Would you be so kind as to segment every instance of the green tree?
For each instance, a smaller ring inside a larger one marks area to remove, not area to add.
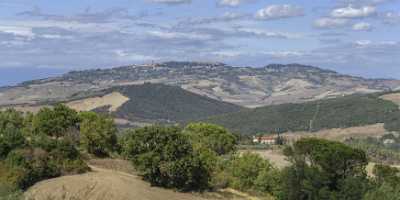
[[[298,140],[292,147],[286,149],[285,153],[289,158],[293,165],[284,170],[283,177],[283,188],[280,199],[296,200],[309,199],[349,199],[353,200],[361,199],[364,194],[367,187],[367,181],[365,168],[367,164],[367,158],[364,151],[354,149],[339,142],[336,142],[312,138]]]
[[[101,115],[99,115],[93,112],[84,112],[80,114],[81,121],[80,125],[81,143],[84,148],[90,153],[99,156],[104,156],[108,155],[116,150],[117,144],[117,139],[116,132],[117,134],[117,129],[113,120],[114,119]]]
[[[22,134],[20,130],[21,129],[16,128],[13,123],[9,123],[2,128],[0,128],[0,160],[6,158],[9,152],[10,152],[14,149],[21,147],[25,144],[25,139]]]
[[[200,146],[211,149],[218,155],[222,155],[233,152],[235,149],[236,141],[236,137],[224,128],[220,126],[211,124],[203,123],[194,123],[187,125],[185,129],[184,128],[184,133],[189,135],[190,139],[194,142],[195,146]]]
[[[66,135],[69,130],[77,128],[79,122],[79,118],[77,112],[73,110],[62,104],[58,104],[52,108],[43,108],[37,113],[32,121],[32,129],[35,134],[43,134],[54,137],[62,137]]]
[[[363,199],[366,200],[399,200],[400,198],[400,184],[398,184],[394,186],[390,184],[386,183],[382,183],[384,184],[380,185],[373,189],[367,192],[367,193]]]
[[[123,141],[123,153],[127,158],[131,159],[134,165],[142,174],[145,180],[149,181],[151,184],[171,188],[176,188],[183,191],[194,190],[202,190],[208,188],[208,184],[210,179],[210,173],[207,169],[207,167],[198,152],[194,151],[192,146],[186,135],[182,134],[180,129],[176,127],[162,127],[152,126],[130,131]]]
[[[376,184],[381,185],[384,183],[386,183],[394,186],[395,185],[400,184],[400,170],[397,168],[385,165],[376,164],[378,165],[374,166],[373,172],[375,179]]]
[[[23,117],[22,113],[17,111],[14,109],[8,109],[5,111],[0,111],[0,130],[3,129],[4,129],[8,126],[11,125],[16,128],[22,128],[23,126],[24,117]]]
[[[229,165],[228,169],[230,172],[233,179],[231,185],[232,187],[240,190],[245,191],[251,190],[255,188],[256,184],[258,184],[258,187],[263,187],[266,189],[270,186],[266,185],[262,185],[261,181],[268,181],[266,180],[261,180],[262,176],[264,179],[267,175],[264,173],[267,173],[273,169],[272,165],[266,160],[257,154],[246,152],[241,155],[237,155],[233,157]]]

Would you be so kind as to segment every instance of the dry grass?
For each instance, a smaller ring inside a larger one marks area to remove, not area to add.
[[[379,124],[378,124],[356,127],[346,128],[328,129],[315,132],[295,132],[287,133],[283,135],[286,138],[290,141],[295,141],[301,138],[308,137],[313,137],[337,141],[344,141],[345,139],[352,138],[360,138],[375,137],[379,137],[383,136],[386,132],[383,122]]]
[[[391,101],[396,104],[400,106],[400,93],[392,93],[394,94],[389,94],[381,96],[382,99],[386,100]]]
[[[115,111],[126,102],[129,101],[129,98],[124,96],[118,92],[113,92],[111,93],[101,97],[96,97],[90,98],[74,101],[67,103],[67,106],[78,111],[89,111],[97,108],[106,106],[110,106],[109,111],[109,112],[113,112]]]
[[[92,171],[88,173],[80,175],[68,176],[43,181],[35,185],[24,194],[30,200],[260,200],[247,194],[231,190],[222,190],[217,192],[197,193],[182,193],[171,190],[155,187],[151,187],[150,184],[142,180],[135,173],[129,162],[121,160],[105,159],[100,160],[93,160],[89,161]]]
[[[286,156],[284,156],[282,150],[278,149],[273,149],[275,150],[245,150],[241,152],[249,152],[258,154],[264,158],[265,159],[269,160],[272,164],[280,169],[290,165],[290,162],[288,161]]]

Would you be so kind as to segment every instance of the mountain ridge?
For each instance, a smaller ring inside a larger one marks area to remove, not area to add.
[[[142,84],[148,82],[177,86],[194,93],[222,101],[248,107],[256,107],[287,103],[298,103],[358,93],[370,93],[400,89],[400,80],[384,79],[371,79],[341,74],[337,72],[312,66],[297,64],[271,64],[260,68],[246,67],[235,67],[220,63],[198,62],[179,62],[172,61],[145,65],[130,65],[106,69],[94,69],[79,71],[71,71],[61,76],[23,82],[16,86],[0,89],[0,105],[17,104],[33,104],[45,101],[63,101],[67,100],[76,93],[101,90],[117,86]]]

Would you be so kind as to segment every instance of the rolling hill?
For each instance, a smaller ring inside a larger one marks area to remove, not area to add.
[[[274,64],[259,68],[247,67],[234,67],[221,63],[185,62],[167,62],[153,65],[134,65],[105,69],[78,71],[73,71],[62,76],[25,82],[16,86],[0,88],[0,106],[26,104],[42,104],[49,101],[70,101],[73,96],[80,93],[92,93],[118,86],[133,85],[138,85],[148,82],[177,86],[191,92],[218,100],[228,102],[247,107],[254,107],[290,103],[299,103],[359,93],[370,93],[400,89],[400,80],[369,79],[340,74],[336,72],[315,67],[296,64],[282,65]]]
[[[307,131],[313,132],[326,129],[355,127],[380,123],[399,124],[400,118],[398,105],[390,101],[383,99],[380,93],[363,95],[358,94],[331,99],[295,104],[287,104],[267,106],[239,112],[226,114],[209,118],[205,121],[225,126],[232,131],[243,134],[276,133],[276,131],[284,132]]]
[[[140,123],[176,123],[186,121],[193,121],[207,118],[211,116],[241,111],[247,109],[237,105],[216,100],[187,91],[179,87],[159,84],[146,83],[139,85],[118,86],[103,90],[92,92],[85,92],[74,94],[69,101],[64,101],[60,102],[78,111],[95,111],[110,114],[115,117],[118,124],[127,125],[140,126]],[[12,106],[18,110],[25,111],[36,112],[43,107],[52,105],[59,102],[54,101],[44,104]]]
[[[240,111],[245,108],[229,103],[223,102],[203,96],[189,92],[178,87],[170,86],[159,84],[153,84],[147,83],[142,85],[122,86],[113,88],[106,90],[107,93],[118,92],[130,99],[113,112],[112,112],[116,117],[129,120],[142,119],[160,121],[172,122],[191,121],[204,118],[215,115]]]

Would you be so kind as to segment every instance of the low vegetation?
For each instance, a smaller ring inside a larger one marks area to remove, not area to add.
[[[396,199],[400,177],[400,173],[395,173],[397,169],[384,165],[376,165],[373,178],[367,176],[366,167],[369,161],[366,152],[358,148],[354,148],[343,143],[312,138],[302,139],[287,147],[284,152],[291,164],[283,169],[278,169],[258,154],[248,153],[237,153],[234,148],[221,150],[220,147],[228,146],[235,137],[222,127],[203,123],[190,124],[182,130],[178,127],[148,127],[128,132],[121,145],[126,158],[130,160],[141,173],[146,180],[155,185],[186,191],[199,190],[208,190],[230,188],[260,196],[271,197],[281,200],[292,200],[327,199],[331,200],[342,199],[357,200],[364,199],[368,200],[376,198],[381,192],[388,191],[394,192],[386,195],[385,199]],[[208,137],[220,139],[218,143],[210,142]]]
[[[371,137],[364,139],[349,139],[344,142],[351,146],[361,149],[365,151],[372,162],[379,163],[383,163],[389,165],[400,165],[400,137],[396,134],[387,134],[380,138]]]
[[[174,126],[150,126],[142,128],[125,130],[122,137],[117,138],[117,130],[112,119],[106,116],[90,112],[76,112],[63,105],[57,105],[52,108],[45,108],[36,114],[23,114],[11,109],[0,113],[0,199],[18,199],[23,191],[39,181],[65,175],[83,173],[90,170],[83,157],[122,157],[131,163],[140,176],[154,186],[163,187],[185,192],[219,190],[229,188],[261,197],[283,200],[336,200],[343,199],[350,200],[397,199],[400,191],[400,170],[386,165],[376,164],[371,178],[367,176],[366,167],[371,156],[370,150],[358,144],[359,140],[348,140],[347,144],[315,138],[304,138],[285,148],[284,152],[291,164],[279,169],[258,154],[237,152],[238,140],[249,141],[248,137],[237,137],[222,126],[204,123],[191,123],[184,127]],[[396,150],[400,141],[396,133],[379,139],[368,139],[367,145],[381,145],[389,150]],[[392,112],[390,103],[388,109],[381,113]]]
[[[24,114],[11,109],[0,113],[0,189],[1,197],[12,199],[17,197],[19,193],[36,183],[43,180],[64,175],[84,173],[90,169],[83,159],[82,152],[105,155],[113,152],[116,143],[116,138],[115,134],[116,130],[112,120],[104,116],[100,116],[94,113],[78,113],[61,104],[51,108],[43,108],[36,115],[28,113]]]

